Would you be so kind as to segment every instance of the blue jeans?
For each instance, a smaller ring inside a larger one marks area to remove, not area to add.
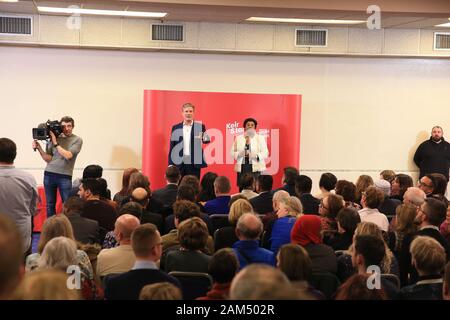
[[[44,171],[44,184],[46,199],[47,218],[56,214],[56,210],[57,190],[59,190],[63,203],[68,199],[72,188],[72,177],[70,176]]]

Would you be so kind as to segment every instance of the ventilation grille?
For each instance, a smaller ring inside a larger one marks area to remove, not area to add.
[[[437,33],[436,31],[435,35],[434,44],[434,49],[437,50],[450,50],[450,33]]]
[[[156,24],[152,24],[152,40],[159,41],[176,41],[180,42],[184,41],[184,26],[182,25],[157,24]]]
[[[0,34],[15,35],[32,35],[32,17],[18,17],[4,16],[0,16]]]
[[[296,29],[296,46],[301,47],[327,47],[327,35],[328,29]]]

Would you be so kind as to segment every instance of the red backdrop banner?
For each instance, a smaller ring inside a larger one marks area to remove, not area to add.
[[[234,193],[237,189],[233,158],[230,153],[235,136],[243,133],[243,122],[245,118],[252,117],[258,121],[257,131],[266,137],[269,154],[266,173],[274,176],[274,188],[281,187],[282,169],[287,166],[299,167],[300,159],[301,95],[283,94],[256,94],[234,93],[146,90],[144,90],[144,118],[142,171],[150,178],[152,190],[165,186],[164,174],[168,164],[168,155],[171,130],[173,125],[182,122],[181,107],[184,103],[189,102],[195,105],[195,120],[205,124],[208,134],[211,138],[211,143],[204,146],[205,159],[209,166],[201,171],[202,176],[207,172],[211,171],[231,178]]]

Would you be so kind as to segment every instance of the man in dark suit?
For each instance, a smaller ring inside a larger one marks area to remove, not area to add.
[[[172,129],[170,141],[170,146],[168,158],[168,164],[177,166],[179,169],[182,177],[186,175],[193,175],[200,179],[200,169],[207,167],[203,153],[202,144],[211,142],[209,136],[205,133],[206,129],[205,125],[200,122],[195,122],[194,119],[195,106],[190,103],[185,103],[182,107],[182,114],[184,121],[173,126]]]
[[[295,187],[295,182],[297,177],[299,173],[298,171],[299,170],[294,167],[285,167],[283,170],[283,175],[282,180],[283,186],[280,188],[273,191],[274,194],[277,191],[282,190],[286,191],[292,196],[296,196]]]
[[[152,224],[143,224],[133,231],[131,238],[131,243],[136,259],[135,264],[131,270],[125,273],[105,279],[105,298],[108,300],[138,300],[141,289],[146,285],[155,283],[168,282],[173,284],[181,288],[179,281],[173,277],[158,269],[156,262],[161,258],[162,252],[162,239],[156,227]]]
[[[273,199],[273,195],[271,191],[273,184],[273,177],[269,175],[261,175],[257,177],[256,190],[259,194],[258,196],[251,199],[250,202],[255,212],[259,214],[265,214],[273,212],[273,205],[272,201]]]
[[[440,224],[445,220],[447,207],[442,201],[432,198],[427,198],[423,204],[418,208],[415,223],[419,225],[419,231],[410,236],[406,236],[403,241],[402,249],[400,253],[399,265],[400,269],[400,279],[403,286],[416,283],[418,279],[418,274],[412,263],[410,248],[412,242],[416,236],[426,236],[431,237],[438,241],[446,251],[446,260],[449,261],[450,255],[450,247],[446,240],[441,234],[439,230]]]
[[[63,208],[63,212],[67,217],[71,224],[73,229],[75,239],[79,242],[84,244],[88,244],[99,243],[100,245],[99,224],[97,221],[82,217],[81,214],[83,210],[84,206],[84,201],[80,198],[75,196],[69,198],[64,204]]]
[[[312,179],[305,175],[299,175],[296,179],[295,187],[296,189],[297,197],[299,197],[303,207],[303,213],[308,214],[318,214],[319,210],[320,200],[316,198],[311,194],[312,186]]]
[[[177,196],[178,188],[178,184],[181,177],[179,169],[175,165],[171,165],[166,168],[165,177],[167,184],[164,188],[159,189],[152,192],[152,197],[160,201],[166,208],[171,207],[176,200]]]

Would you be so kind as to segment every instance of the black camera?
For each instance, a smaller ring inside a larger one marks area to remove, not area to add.
[[[54,121],[49,120],[45,123],[43,123],[39,124],[37,128],[33,128],[32,131],[33,139],[36,140],[46,140],[50,139],[50,132],[53,132],[57,138],[63,131],[63,130],[62,126],[60,122],[56,120]]]

